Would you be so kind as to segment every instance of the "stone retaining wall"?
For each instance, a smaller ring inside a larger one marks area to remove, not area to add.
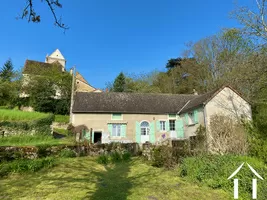
[[[29,159],[33,159],[41,157],[52,156],[58,156],[63,149],[66,149],[71,150],[75,152],[76,156],[96,156],[102,154],[107,154],[111,152],[116,150],[123,151],[127,151],[131,153],[132,155],[136,155],[140,153],[140,148],[138,144],[136,143],[130,143],[120,144],[116,143],[112,144],[113,143],[109,144],[105,144],[85,145],[68,145],[46,146],[41,146],[35,147],[37,146],[16,147],[8,146],[4,147],[0,147],[0,162],[5,160],[9,161],[10,160],[25,158]]]

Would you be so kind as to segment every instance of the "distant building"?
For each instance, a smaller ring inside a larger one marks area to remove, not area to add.
[[[67,62],[65,58],[62,54],[59,49],[57,49],[51,54],[46,56],[45,61],[46,62],[42,62],[33,60],[26,60],[24,65],[22,74],[23,76],[23,85],[24,85],[28,84],[31,77],[36,75],[41,76],[48,70],[55,70],[59,72],[68,73],[73,73],[73,69],[72,69],[68,72],[66,69],[66,64]],[[76,72],[74,77],[75,79],[75,92],[98,92],[101,90],[98,90],[89,84],[81,74],[77,71]],[[28,97],[29,95],[22,91],[20,95],[20,97]],[[55,98],[60,98],[60,92],[61,91],[57,90]],[[26,108],[26,110],[32,110],[32,108]]]

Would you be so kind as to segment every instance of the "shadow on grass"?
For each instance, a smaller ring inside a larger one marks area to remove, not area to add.
[[[85,199],[102,200],[126,200],[128,195],[130,194],[130,190],[132,186],[131,180],[127,177],[130,170],[130,162],[121,162],[110,165],[105,166],[105,171],[97,172],[92,172],[95,176],[99,177],[97,179],[96,189],[94,193],[93,194],[89,192],[88,193],[88,197]]]

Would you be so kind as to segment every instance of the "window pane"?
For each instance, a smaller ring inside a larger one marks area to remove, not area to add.
[[[114,123],[112,126],[112,136],[116,136],[116,125]]]
[[[170,120],[169,122],[171,132],[172,131],[176,130],[175,129],[175,120]]]
[[[121,134],[121,125],[117,125],[117,136],[120,136]]]
[[[146,128],[141,128],[141,135],[146,135]]]
[[[120,136],[121,134],[121,124],[113,124],[112,127],[112,136]]]
[[[166,123],[165,121],[160,121],[160,129],[161,131],[165,131],[165,127]]]
[[[140,126],[143,127],[149,127],[149,123],[147,121],[143,121]]]

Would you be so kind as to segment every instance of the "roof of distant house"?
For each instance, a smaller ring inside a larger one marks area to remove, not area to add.
[[[44,73],[48,71],[55,70],[57,72],[62,72],[62,65],[57,61],[53,63],[49,64],[51,63],[40,62],[31,60],[26,60],[23,70],[23,74],[32,74],[39,75]]]

